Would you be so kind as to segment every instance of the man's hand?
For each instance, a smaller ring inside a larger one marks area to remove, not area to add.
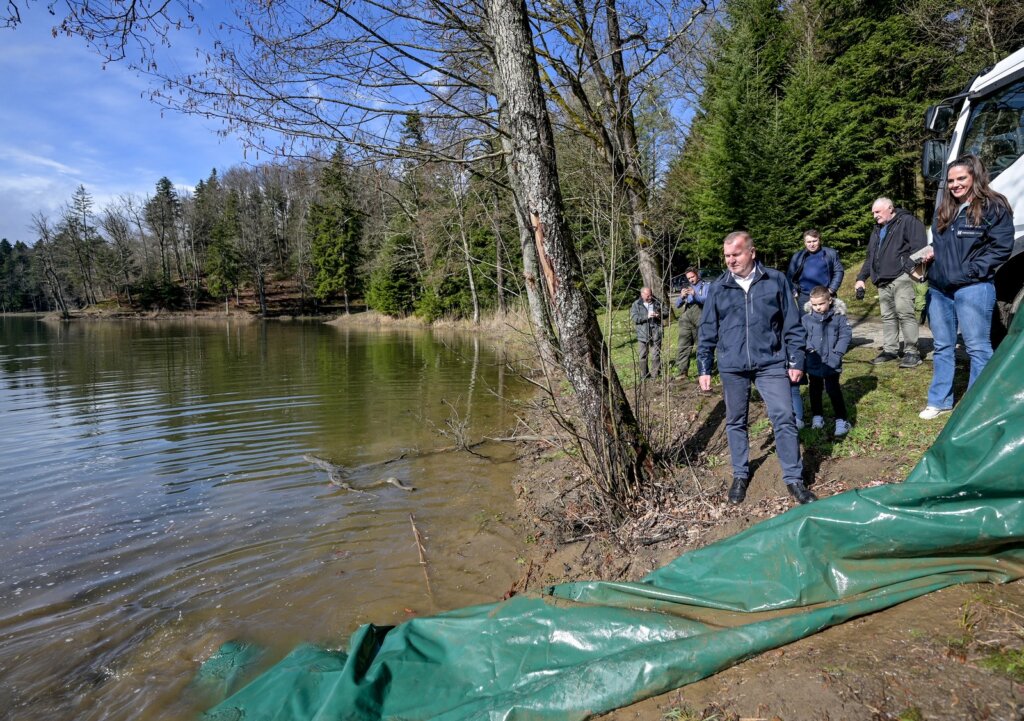
[[[865,295],[865,285],[863,280],[857,280],[855,284],[855,296],[857,300],[863,300]]]
[[[706,392],[711,390],[711,375],[699,375],[698,380],[699,386],[701,390]]]
[[[800,369],[789,369],[788,374],[791,382],[795,384],[800,382],[804,372]]]

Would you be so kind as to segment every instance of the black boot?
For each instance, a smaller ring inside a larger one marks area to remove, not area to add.
[[[735,478],[728,494],[728,499],[730,503],[735,505],[743,502],[745,498],[749,481],[748,479],[740,478]]]
[[[791,495],[801,504],[805,504],[817,500],[817,498],[815,494],[806,488],[806,486],[801,482],[786,485]]]

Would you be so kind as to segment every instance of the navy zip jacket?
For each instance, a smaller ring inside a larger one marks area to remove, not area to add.
[[[822,246],[818,253],[822,254],[828,270],[829,281],[826,285],[834,297],[837,294],[843,280],[845,273],[837,251],[830,247]],[[799,292],[801,288],[801,277],[797,277],[798,271],[802,271],[807,257],[811,253],[805,248],[793,255],[789,264],[786,276]],[[807,288],[804,292],[809,292],[812,288]]]
[[[1009,259],[1014,243],[1014,227],[1012,211],[997,203],[990,203],[984,208],[980,225],[974,225],[966,208],[961,208],[953,221],[942,233],[933,222],[932,231],[934,259],[928,270],[928,283],[938,289],[950,293],[962,287],[976,283],[991,281],[1000,265]]]
[[[699,375],[710,375],[716,351],[719,372],[759,371],[774,368],[788,369],[803,369],[806,336],[794,298],[792,286],[781,272],[756,263],[754,279],[746,293],[729,272],[711,284],[700,322],[697,359]]]
[[[806,313],[800,320],[807,334],[806,373],[810,375],[821,377],[840,374],[842,370],[842,359],[847,352],[852,341],[852,329],[846,316],[846,305],[836,297],[831,308],[823,314],[812,312],[809,301],[805,307]]]

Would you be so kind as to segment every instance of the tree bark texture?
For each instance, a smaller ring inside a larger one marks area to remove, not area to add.
[[[528,211],[525,205],[525,192],[518,176],[512,167],[513,149],[512,139],[506,134],[502,134],[501,141],[509,183],[516,205],[515,214],[523,263],[524,286],[526,291],[528,308],[541,363],[545,368],[552,369],[558,366],[558,342],[554,332],[553,323],[545,297],[539,283],[537,251],[534,242],[534,237]],[[499,125],[503,127],[508,124],[507,107],[498,106]],[[496,93],[500,98],[504,93],[501,89],[501,78],[495,73],[494,82]]]
[[[545,283],[558,336],[562,367],[575,392],[580,414],[586,429],[585,441],[590,447],[596,479],[602,491],[612,502],[627,506],[643,495],[646,478],[653,472],[648,443],[643,436],[610,359],[595,314],[585,290],[580,261],[564,217],[564,207],[558,180],[554,139],[544,99],[524,0],[485,0],[486,20],[493,50],[502,130],[512,144],[509,165],[523,194],[522,200],[536,222],[534,230],[540,265],[545,271]]]

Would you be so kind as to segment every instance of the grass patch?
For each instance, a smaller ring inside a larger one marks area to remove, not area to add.
[[[706,710],[703,712],[697,712],[687,706],[671,708],[662,715],[662,721],[726,721],[726,717],[713,710]]]
[[[835,416],[826,394],[825,401],[826,428],[815,431],[806,428],[800,435],[806,452],[822,459],[890,454],[898,457],[899,471],[905,476],[932,444],[944,426],[948,416],[930,421],[919,420],[918,413],[926,404],[927,390],[931,380],[931,363],[927,362],[913,369],[900,369],[895,362],[874,366],[869,362],[879,353],[874,342],[853,347],[846,356],[841,382],[852,430],[843,440],[831,437]],[[625,388],[637,386],[637,347],[634,328],[625,308],[598,316],[602,331],[611,330],[610,344],[611,358]],[[864,301],[853,301],[853,287],[858,265],[847,270],[840,296],[850,305],[850,320],[878,315],[877,293],[867,295]],[[669,360],[674,359],[678,342],[677,325],[673,322],[665,326],[662,353],[663,373],[669,372]],[[962,396],[966,382],[966,369],[958,368],[956,391],[957,398]],[[809,403],[804,385],[805,421],[810,424]],[[751,430],[752,437],[767,430],[755,423]],[[712,383],[719,385],[717,374]]]
[[[1024,650],[1001,649],[981,660],[980,664],[985,668],[992,670],[1013,680],[1018,683],[1024,683]]]

